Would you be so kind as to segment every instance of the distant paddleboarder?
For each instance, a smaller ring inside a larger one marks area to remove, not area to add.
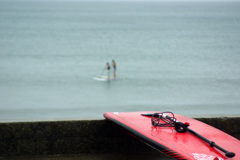
[[[112,64],[113,70],[114,80],[116,77],[116,64],[115,60],[112,60]]]
[[[111,68],[108,62],[107,61],[106,68],[108,72],[108,81],[110,78],[110,70]]]

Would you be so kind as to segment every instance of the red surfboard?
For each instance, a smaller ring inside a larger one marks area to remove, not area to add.
[[[147,144],[155,149],[168,155],[174,158],[181,160],[240,160],[240,141],[233,137],[211,126],[197,120],[183,116],[166,112],[105,112],[104,117],[108,120],[116,124],[121,128],[129,133],[136,138]]]

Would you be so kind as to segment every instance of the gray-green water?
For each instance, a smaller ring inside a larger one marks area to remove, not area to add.
[[[0,121],[25,120],[66,119],[102,118],[102,113],[110,111],[138,111],[146,110],[171,111],[178,114],[191,115],[240,114],[240,2],[234,2],[103,2],[36,0],[32,1],[22,0],[0,0]],[[117,79],[109,82],[96,81],[92,78],[101,74],[107,62],[111,62],[112,58],[116,60],[117,66]]]

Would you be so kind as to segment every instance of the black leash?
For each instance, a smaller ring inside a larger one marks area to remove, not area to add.
[[[175,115],[171,112],[160,112],[162,113],[146,114],[145,115],[145,116],[149,116],[152,115],[152,117],[151,121],[153,126],[168,127],[175,127],[175,130],[178,132],[183,133],[188,131],[189,132],[206,142],[212,147],[214,147],[224,152],[226,157],[231,158],[235,156],[235,153],[231,152],[228,151],[219,146],[214,142],[209,140],[201,135],[194,131],[189,128],[189,123],[185,122],[187,123],[178,122],[174,116]],[[144,115],[143,113],[142,115]]]

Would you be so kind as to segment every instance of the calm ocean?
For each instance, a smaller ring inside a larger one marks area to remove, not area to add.
[[[0,0],[0,121],[50,120],[63,119],[78,119],[101,118],[104,112],[117,111],[127,112],[134,111],[168,111],[189,116],[218,115],[240,114],[240,2],[109,2],[49,0]],[[106,62],[111,63],[113,58],[117,64],[117,79],[108,82],[96,81],[94,77],[108,73],[104,69]]]

